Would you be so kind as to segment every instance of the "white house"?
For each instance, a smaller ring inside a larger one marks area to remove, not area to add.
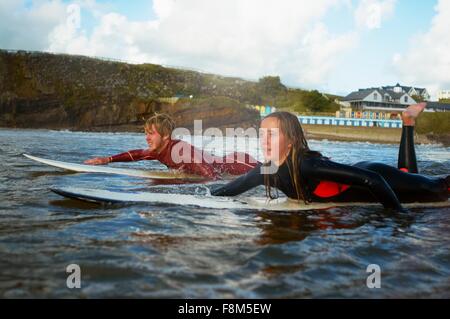
[[[380,88],[386,90],[390,91],[394,91],[396,93],[406,93],[411,96],[418,96],[422,97],[424,101],[429,101],[431,97],[427,90],[425,88],[421,88],[409,86],[403,86],[398,83],[394,86],[384,86]]]
[[[402,111],[409,105],[417,103],[408,93],[401,92],[396,92],[392,90],[387,90],[380,88],[370,88],[368,89],[361,89],[351,93],[341,101],[349,103],[351,108],[355,110],[363,110],[386,111]]]
[[[445,99],[450,99],[450,90],[443,90],[438,92],[438,100]]]

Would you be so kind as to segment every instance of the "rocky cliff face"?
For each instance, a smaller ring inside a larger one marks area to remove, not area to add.
[[[142,131],[143,120],[155,112],[167,113],[173,116],[179,126],[191,128],[195,119],[202,119],[204,128],[211,127],[230,127],[239,126],[244,128],[258,125],[259,115],[255,110],[245,107],[245,96],[256,89],[257,83],[234,78],[229,78],[189,71],[171,69],[149,64],[133,65],[78,56],[46,54],[48,53],[9,52],[0,50],[0,127],[41,128],[110,131]],[[168,97],[177,95],[188,96],[193,94],[194,99],[182,98],[174,105],[157,101],[159,97]]]

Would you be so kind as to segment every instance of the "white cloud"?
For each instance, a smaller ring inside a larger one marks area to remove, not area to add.
[[[6,0],[0,0],[0,47],[7,49],[17,49],[40,50],[44,49],[49,44],[45,36],[57,25],[63,22],[63,18],[66,6],[62,2],[58,0],[51,1],[35,0],[29,8],[23,7],[22,1]]]
[[[146,62],[159,63],[159,59],[140,50],[135,44],[135,38],[141,33],[150,28],[153,30],[156,24],[154,21],[144,22],[133,22],[128,20],[125,16],[112,12],[100,14],[97,7],[91,1],[82,3],[83,9],[88,10],[95,8],[94,14],[98,19],[98,23],[93,30],[91,34],[87,34],[86,30],[74,23],[77,19],[74,15],[76,15],[78,11],[66,10],[64,21],[55,27],[48,35],[48,47],[45,49],[52,52],[77,54],[102,57],[115,58],[137,63]]]
[[[160,20],[164,19],[170,16],[171,13],[175,5],[175,0],[153,0],[153,9]]]
[[[355,12],[355,19],[357,26],[366,28],[371,29],[377,29],[381,27],[382,20],[388,18],[393,15],[396,0],[361,0]]]
[[[433,19],[429,30],[412,38],[408,50],[402,54],[398,53],[393,57],[393,64],[400,78],[406,83],[416,83],[429,89],[434,97],[436,97],[437,91],[441,89],[450,89],[450,39],[449,35],[450,25],[450,1],[446,0],[439,0],[435,8],[436,14]]]
[[[70,2],[35,0],[31,9],[24,13],[12,0],[3,0],[1,5],[8,4],[17,12],[17,20],[24,19],[26,27],[37,31],[33,36],[35,43],[27,49],[38,49],[64,53],[111,57],[134,62],[146,62],[188,67],[209,72],[255,79],[265,75],[280,75],[284,81],[293,85],[312,87],[324,85],[342,57],[358,44],[358,30],[351,30],[335,33],[323,23],[328,12],[337,7],[351,9],[351,2],[347,0],[267,0],[263,2],[256,0],[153,0],[153,10],[157,18],[145,21],[133,21],[121,14],[113,12],[107,7],[93,0],[79,0]],[[362,0],[355,12],[357,23],[362,23],[370,29],[379,26],[382,20],[392,12],[395,0]],[[96,19],[93,28],[86,29],[82,19],[80,28],[74,21],[74,11],[66,9],[73,3],[80,5],[82,14],[87,12]],[[9,37],[18,39],[21,48],[34,41],[26,35],[25,27],[11,31]],[[5,42],[0,38],[0,47]],[[31,19],[32,14],[40,18]],[[368,23],[362,16],[369,17]],[[13,24],[10,19],[5,25]]]
[[[269,0],[262,3],[257,0],[204,1],[200,0],[169,1],[155,0],[152,5],[158,19],[152,21],[134,22],[119,14],[109,13],[102,16],[98,25],[88,38],[83,31],[69,27],[64,23],[55,28],[50,37],[49,49],[53,51],[103,56],[113,56],[137,62],[149,62],[185,66],[221,74],[234,75],[249,78],[256,78],[269,74],[277,74],[290,79],[301,85],[309,86],[324,83],[328,74],[333,70],[333,62],[342,54],[351,48],[357,40],[353,32],[336,35],[332,34],[321,21],[332,6],[349,4],[347,0],[318,0],[314,1],[282,0]]]
[[[358,40],[356,32],[351,32],[336,36],[332,36],[323,24],[317,24],[314,29],[307,33],[303,39],[301,45],[293,53],[297,59],[289,62],[290,56],[286,56],[285,63],[279,67],[289,79],[296,83],[305,83],[309,86],[313,86],[323,84],[329,75],[337,64],[339,59],[343,53],[354,48]]]

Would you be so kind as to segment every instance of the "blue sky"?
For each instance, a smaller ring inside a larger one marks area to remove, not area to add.
[[[425,32],[429,29],[432,19],[435,13],[434,8],[436,1],[431,0],[419,1],[404,0],[397,1],[394,15],[386,20],[379,29],[367,30],[361,33],[360,46],[348,54],[336,68],[335,72],[331,73],[328,84],[330,90],[343,94],[353,87],[370,87],[396,83],[402,81],[392,69],[392,57],[397,52],[403,52],[409,45],[413,35]],[[350,11],[341,9],[328,15],[326,20],[332,30],[343,30],[352,28],[352,16]],[[419,80],[417,83],[404,83],[409,85],[424,86]]]
[[[154,19],[156,18],[155,14],[152,9],[153,1],[142,0],[122,1],[104,1],[98,1],[101,3],[106,3],[110,4],[114,9],[130,18],[132,20],[143,21],[149,19]]]
[[[439,89],[450,89],[450,65],[448,32],[450,28],[450,0],[263,0],[135,0],[131,1],[83,0],[0,0],[0,48],[36,50],[107,57],[138,63],[146,62],[178,66],[215,73],[253,79],[266,75],[279,75],[288,86],[320,90],[341,95],[345,95],[359,88],[400,83],[429,89],[433,96]],[[74,24],[74,7],[79,8],[79,25]]]

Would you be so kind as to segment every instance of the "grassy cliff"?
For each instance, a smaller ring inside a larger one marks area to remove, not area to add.
[[[236,78],[163,67],[159,65],[149,64],[134,65],[125,63],[101,60],[82,56],[62,55],[21,51],[11,52],[0,50],[0,126],[28,128],[66,128],[88,130],[139,130],[143,119],[156,111],[169,113],[178,118],[178,125],[187,126],[192,119],[202,119],[221,127],[229,125],[255,126],[259,120],[259,114],[245,105],[274,105],[294,111],[333,110],[337,105],[319,92],[288,89],[283,85],[278,77],[265,77],[256,82]],[[159,98],[178,96],[185,97],[193,95],[192,99],[181,99],[175,105],[159,102]]]
[[[417,120],[416,128],[416,132],[421,135],[426,136],[429,140],[441,143],[447,146],[450,146],[450,112],[424,112]]]

